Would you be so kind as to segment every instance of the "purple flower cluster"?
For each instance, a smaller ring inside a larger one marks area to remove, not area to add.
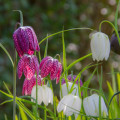
[[[40,48],[38,42],[37,37],[32,27],[28,26],[22,26],[24,27],[19,27],[13,34],[13,38],[15,47],[20,58],[19,63],[18,61],[17,71],[19,80],[21,78],[23,73],[24,73],[25,77],[25,81],[24,79],[22,94],[29,95],[30,95],[33,87],[34,86],[36,85],[36,78],[37,80],[38,85],[41,85],[42,79],[43,78],[50,74],[50,78],[51,80],[55,80],[56,78],[56,83],[60,82],[59,81],[62,70],[62,66],[60,62],[59,63],[57,59],[53,59],[52,57],[48,56],[43,59],[40,64],[40,66],[37,57],[33,55],[35,51],[40,51]],[[35,78],[35,72],[37,76]],[[44,85],[44,82],[43,83]]]

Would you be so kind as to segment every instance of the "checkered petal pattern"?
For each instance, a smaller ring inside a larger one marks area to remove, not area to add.
[[[32,27],[28,26],[22,26],[24,27],[19,27],[13,34],[13,38],[15,47],[18,53],[19,57],[21,57],[25,54],[27,54],[31,55],[35,52],[33,51],[38,51],[40,50],[38,42],[37,37]]]

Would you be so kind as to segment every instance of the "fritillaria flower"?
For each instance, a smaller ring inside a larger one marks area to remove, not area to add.
[[[29,54],[31,55],[35,52],[33,51],[38,51],[40,50],[38,42],[37,37],[32,27],[28,26],[22,26],[24,27],[20,27],[16,30],[15,31],[13,34],[13,38],[15,47],[18,53],[19,57],[21,57],[25,54]]]
[[[114,32],[111,38],[111,50],[118,54],[120,54],[120,46],[118,40],[118,39],[115,33]],[[119,32],[119,37],[120,35],[120,30]]]
[[[59,81],[62,70],[62,66],[60,62],[59,63],[57,59],[53,59],[52,57],[48,56],[46,57],[41,61],[40,65],[39,69],[40,67],[41,73],[41,77],[43,78],[47,76],[49,74],[50,74],[50,78],[51,80],[55,80],[56,78],[56,85]]]
[[[38,99],[38,104],[41,104],[43,102],[46,106],[50,103],[53,104],[53,93],[51,89],[52,88],[50,88],[45,85],[41,85],[43,86],[37,86],[38,93],[37,91],[38,95],[37,93]],[[32,89],[31,96],[32,97],[35,99],[36,99],[36,87],[35,85]],[[32,98],[31,101],[35,102]]]
[[[91,45],[90,43],[91,47],[92,55],[94,61],[97,60],[98,61],[102,61],[103,59],[107,60],[109,56],[110,52],[110,43],[109,39],[107,35],[101,32],[97,32],[93,34],[91,38]]]
[[[36,56],[32,55],[28,55],[26,54],[19,60],[17,68],[18,76],[19,80],[21,78],[23,71],[26,78],[27,79],[29,79],[30,80],[34,75],[36,71],[37,75],[39,74],[39,64]]]
[[[92,116],[99,117],[99,96],[96,94],[94,94],[88,97],[84,98],[83,103],[83,105],[86,115]],[[104,101],[102,97],[101,98],[101,114],[102,116],[107,115],[108,115],[107,107],[106,106]]]
[[[33,86],[37,85],[36,84],[36,80],[37,79],[37,84],[40,85],[41,85],[42,79],[40,75],[37,76],[37,78],[36,77],[36,75],[35,75],[29,80],[26,79],[26,77],[23,84],[22,95],[31,95],[31,93]],[[43,83],[42,82],[42,84],[43,84]]]
[[[69,116],[71,116],[73,113],[75,115],[75,119],[77,119],[79,112],[81,109],[81,99],[77,96],[71,95],[73,94],[69,94],[65,96],[60,100],[60,101],[57,107],[57,109],[58,113],[62,111],[63,111],[64,115]]]
[[[73,84],[72,82],[68,82],[68,90],[67,88],[67,84],[65,83],[61,86],[62,90],[62,95],[63,97],[67,95],[68,95],[69,91],[70,91]],[[76,85],[75,83],[71,94],[78,96],[79,96],[78,87],[77,83]],[[61,90],[60,92],[60,98],[61,96]]]

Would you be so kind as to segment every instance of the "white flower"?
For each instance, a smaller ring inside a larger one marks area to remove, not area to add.
[[[67,88],[67,84],[65,82],[62,86],[62,93],[63,97],[66,95],[68,95],[68,93],[70,90],[73,84],[72,82],[68,82],[68,91]],[[76,84],[74,84],[73,90],[71,94],[79,96],[78,87],[78,85]],[[61,90],[60,92],[60,99],[61,97]]]
[[[102,61],[103,59],[107,60],[109,56],[110,50],[110,43],[109,39],[107,35],[101,32],[96,32],[98,33],[94,33],[91,38],[91,45],[90,43],[91,47],[92,55],[94,61],[97,60],[98,61]]]
[[[64,96],[59,103],[57,107],[57,111],[60,112],[63,110],[64,115],[69,116],[71,116],[73,113],[75,116],[75,118],[77,118],[81,108],[81,99],[77,96],[71,95],[73,94],[69,94],[65,96]]]
[[[38,91],[38,96],[37,94],[38,98],[38,104],[41,104],[43,102],[47,107],[48,103],[54,104],[53,103],[53,94],[51,89],[45,85],[41,86],[38,85],[38,89],[37,87]],[[35,99],[36,99],[36,87],[35,85],[32,89],[31,96],[32,97]],[[32,98],[31,101],[34,101],[35,102]]]
[[[94,94],[88,97],[84,98],[83,103],[83,105],[86,115],[93,116],[94,116],[98,117],[99,115],[99,96],[96,94]],[[104,101],[102,97],[101,98],[101,114],[102,116],[106,115],[104,116],[108,115],[107,107],[106,106]]]

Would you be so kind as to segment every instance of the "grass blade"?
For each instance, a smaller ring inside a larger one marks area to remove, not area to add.
[[[14,67],[14,64],[12,59],[9,53],[4,46],[0,43],[0,47],[2,48],[9,58],[11,62],[13,67]]]

